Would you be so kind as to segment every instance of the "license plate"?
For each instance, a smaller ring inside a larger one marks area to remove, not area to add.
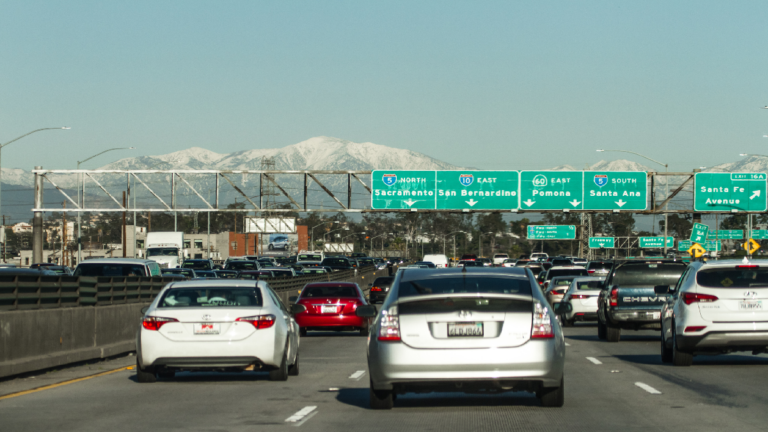
[[[335,305],[322,305],[321,308],[321,313],[336,313],[337,311],[337,306]]]
[[[484,333],[483,322],[472,322],[470,323],[448,323],[448,337],[483,337]]]
[[[740,310],[762,310],[763,308],[762,301],[760,300],[745,300],[740,302],[739,307]]]
[[[202,323],[200,324],[194,324],[193,328],[194,334],[199,335],[214,335],[220,333],[220,325],[217,323]]]

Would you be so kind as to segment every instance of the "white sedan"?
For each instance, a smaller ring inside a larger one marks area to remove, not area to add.
[[[215,280],[210,279],[168,284],[147,309],[137,336],[137,380],[142,383],[155,382],[157,377],[172,378],[177,371],[268,371],[270,380],[281,381],[299,373],[299,327],[291,315],[305,310],[302,305],[295,305],[288,309],[265,281],[241,280]]]

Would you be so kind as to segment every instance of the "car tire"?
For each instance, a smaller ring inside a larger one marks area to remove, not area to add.
[[[672,362],[674,366],[688,367],[692,365],[693,357],[692,353],[683,352],[678,349],[676,339],[676,332],[673,323],[672,344],[673,342],[672,355]]]
[[[673,359],[672,349],[666,346],[664,335],[664,330],[662,325],[660,341],[660,345],[661,361],[664,363],[671,363]]]
[[[307,336],[307,329],[305,328],[300,328],[300,336]]]
[[[272,244],[269,244],[268,246],[268,250],[273,250],[274,248]]]
[[[606,325],[599,320],[598,319],[597,328],[598,339],[603,340],[605,340],[607,336],[606,335],[607,332]]]
[[[275,370],[269,371],[269,381],[286,381],[288,378],[287,352],[287,345],[283,354],[283,356],[279,368]]]
[[[621,328],[610,324],[606,324],[606,341],[614,343],[619,342],[621,337]]]
[[[153,368],[150,367],[142,369],[137,359],[136,372],[137,370],[137,381],[140,383],[155,383],[157,378]]]
[[[561,315],[561,323],[563,327],[572,327],[575,321],[569,320],[565,317],[567,316]]]
[[[561,378],[560,386],[556,388],[544,388],[540,389],[537,395],[543,407],[562,407],[564,404],[564,378]]]
[[[392,391],[380,390],[375,390],[371,381],[369,392],[369,405],[371,409],[378,410],[387,410],[393,408],[394,399]]]
[[[289,367],[288,371],[288,375],[293,376],[298,376],[300,372],[299,362],[300,356],[299,358],[299,353],[297,353],[296,356],[294,364]]]

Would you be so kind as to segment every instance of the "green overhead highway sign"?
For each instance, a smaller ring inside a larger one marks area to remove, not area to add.
[[[681,252],[684,252],[689,250],[693,243],[692,241],[688,240],[679,240],[678,242],[678,246],[677,250]]]
[[[702,244],[706,241],[709,228],[707,225],[699,223],[694,223],[692,229],[690,240],[695,243],[699,243]]]
[[[515,171],[437,171],[437,180],[436,208],[453,210],[470,209],[492,210],[505,209],[518,209],[519,172]]]
[[[664,248],[664,236],[655,236],[653,237],[639,237],[639,248]],[[674,237],[669,236],[667,239],[667,248],[674,248]]]
[[[529,225],[527,228],[527,238],[530,240],[568,240],[575,239],[576,233],[576,227],[573,225]]]
[[[589,237],[589,247],[593,249],[606,248],[615,248],[615,237]]]
[[[436,171],[385,170],[373,170],[372,175],[371,209],[436,209]]]
[[[750,238],[758,240],[764,239],[768,239],[768,230],[752,230],[751,232],[751,236]]]
[[[592,171],[584,171],[584,181],[583,210],[647,210],[647,172]]]
[[[583,172],[579,171],[520,171],[520,208],[524,210],[560,210],[567,209],[580,211],[583,207]]]
[[[740,239],[744,239],[744,230],[716,230],[709,232],[707,238],[711,240],[725,240]]]
[[[718,241],[710,240],[706,240],[708,241],[698,243],[708,251],[722,251],[722,242]],[[678,242],[678,246],[677,250],[683,252],[688,251],[694,242],[687,240],[681,240]]]
[[[763,212],[768,210],[768,201],[766,197],[766,180],[768,176],[764,173],[697,173],[695,176],[694,211],[716,211],[731,212],[732,210],[750,212]]]

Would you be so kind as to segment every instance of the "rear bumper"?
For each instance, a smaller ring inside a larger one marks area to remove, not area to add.
[[[657,309],[614,309],[609,312],[610,319],[615,322],[622,323],[620,322],[635,323],[655,323],[660,322],[661,306]]]
[[[768,329],[753,331],[715,331],[693,336],[677,335],[676,340],[677,345],[680,350],[690,352],[718,352],[741,351],[760,351],[768,348]]]
[[[305,315],[301,314],[295,316],[295,320],[300,327],[314,328],[317,327],[363,327],[366,319],[353,315],[332,315],[328,316],[316,315]]]
[[[186,368],[193,369],[232,368],[243,368],[252,365],[257,365],[262,366],[264,365],[259,358],[250,356],[240,356],[238,357],[164,357],[156,359],[152,364],[153,367],[164,367],[186,369]]]
[[[369,370],[374,388],[384,390],[414,386],[425,385],[436,387],[442,384],[455,384],[465,382],[484,382],[530,383],[537,386],[550,387],[558,387],[563,374],[565,351],[564,342],[560,336],[552,339],[542,340],[531,340],[518,347],[487,349],[415,349],[401,342],[390,343],[371,340],[368,353]]]
[[[383,301],[386,297],[388,293],[388,292],[383,291],[377,292],[370,291],[372,292],[369,292],[369,299],[372,303],[373,302]]]

